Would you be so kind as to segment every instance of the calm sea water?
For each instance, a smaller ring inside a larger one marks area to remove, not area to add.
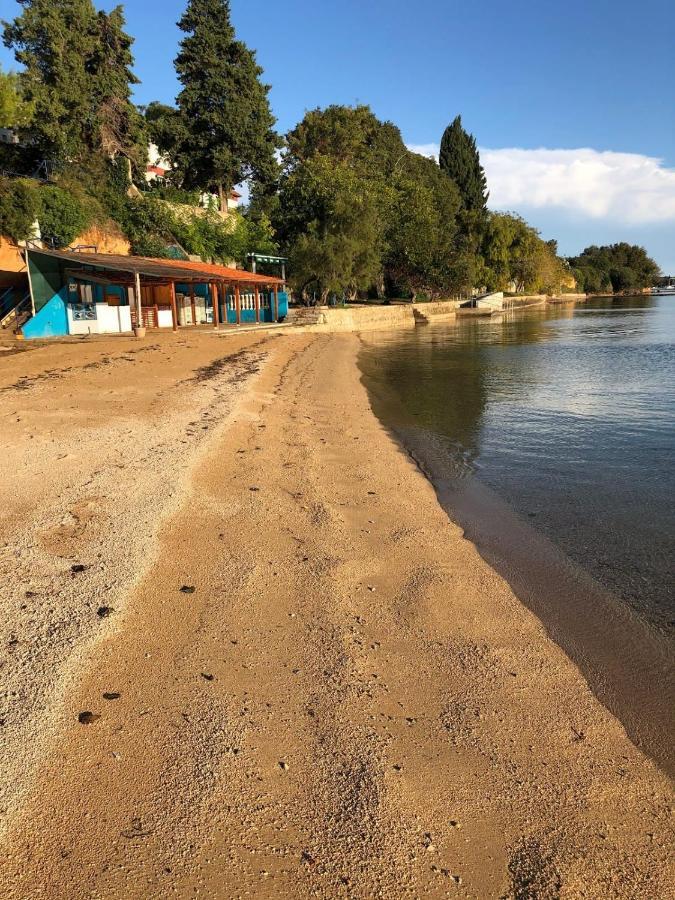
[[[532,529],[544,536],[570,559],[659,629],[669,631],[675,619],[674,585],[675,507],[675,297],[633,297],[507,314],[498,320],[476,318],[364,336],[361,364],[376,412],[435,479],[459,485],[471,479],[492,493]]]

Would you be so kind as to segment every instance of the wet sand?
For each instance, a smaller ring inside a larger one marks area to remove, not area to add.
[[[0,410],[6,466],[2,486],[3,756],[3,848],[0,895],[13,898],[276,897],[664,897],[673,894],[671,783],[592,693],[582,674],[441,508],[430,484],[374,417],[356,365],[355,336],[250,335],[228,338],[182,334],[146,340],[52,346],[0,360]]]
[[[396,427],[391,430],[433,484],[440,503],[478,549],[484,560],[509,583],[517,597],[535,613],[550,635],[578,667],[596,696],[622,722],[632,740],[672,778],[675,773],[675,673],[672,641],[563,553],[477,477],[458,477],[447,470],[457,468],[454,459],[450,464],[423,429]]]

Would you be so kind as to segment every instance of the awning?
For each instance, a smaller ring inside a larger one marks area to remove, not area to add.
[[[104,273],[110,276],[112,281],[132,282],[136,275],[153,279],[153,283],[212,283],[279,286],[283,281],[279,278],[213,264],[199,262],[71,251],[39,250],[30,248],[26,254],[39,254],[65,261],[72,272],[81,271],[82,275],[89,269],[94,269],[100,275]]]

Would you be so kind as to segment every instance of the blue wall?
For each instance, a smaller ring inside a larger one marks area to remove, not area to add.
[[[68,328],[65,297],[67,293],[67,287],[63,287],[59,293],[55,295],[29,320],[23,326],[21,330],[24,338],[29,339],[56,337],[68,334]]]

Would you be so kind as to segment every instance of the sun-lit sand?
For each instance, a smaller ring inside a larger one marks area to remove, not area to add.
[[[0,357],[0,408],[4,473],[0,483],[0,625],[2,629],[2,852],[0,896],[74,898],[254,897],[664,898],[672,895],[670,782],[591,692],[580,672],[442,510],[430,484],[374,417],[356,365],[358,338],[352,335],[247,335],[179,334],[55,344]]]

